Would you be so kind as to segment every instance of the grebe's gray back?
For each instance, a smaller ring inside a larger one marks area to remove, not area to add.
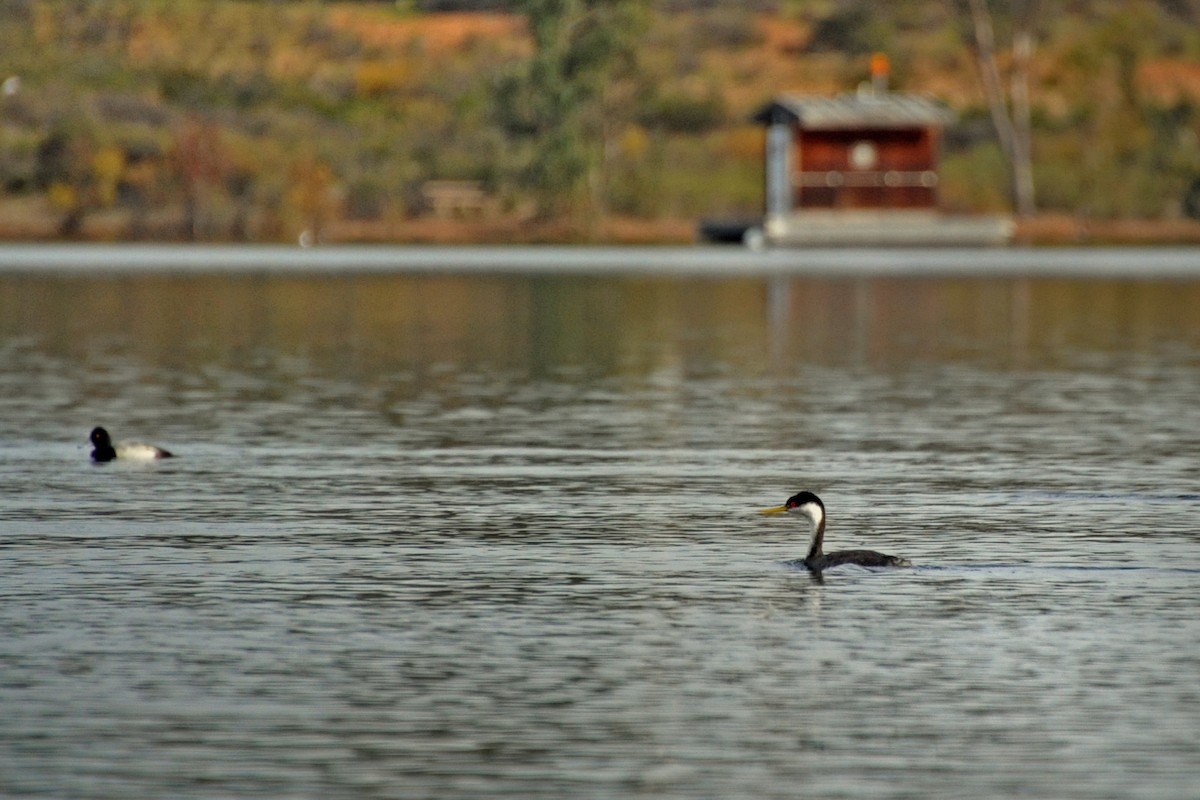
[[[761,513],[794,513],[805,517],[812,526],[812,538],[808,554],[799,562],[812,571],[818,571],[843,564],[851,564],[870,567],[911,566],[911,562],[906,559],[864,549],[835,551],[827,554],[822,550],[826,521],[824,504],[814,493],[802,491],[789,498],[784,505],[763,509]]]

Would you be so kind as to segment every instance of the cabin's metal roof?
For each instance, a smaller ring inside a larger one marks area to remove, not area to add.
[[[794,94],[781,94],[755,112],[751,119],[766,124],[785,121],[794,121],[804,130],[827,130],[845,128],[909,128],[947,125],[955,119],[954,113],[943,104],[926,95],[890,92],[859,91],[830,97]]]

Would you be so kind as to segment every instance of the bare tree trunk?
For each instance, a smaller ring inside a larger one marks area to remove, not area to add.
[[[1014,16],[1014,35],[1010,84],[1011,111],[1005,94],[995,53],[996,49],[991,16],[985,0],[969,0],[974,26],[978,60],[988,104],[1003,154],[1009,163],[1012,200],[1016,213],[1021,216],[1029,216],[1036,212],[1034,179],[1032,165],[1030,107],[1028,86],[1029,64],[1032,54],[1032,39],[1027,26],[1027,15]]]
[[[1014,30],[1013,51],[1013,69],[1010,89],[1014,138],[1014,149],[1012,162],[1015,203],[1019,216],[1029,216],[1036,212],[1034,178],[1032,165],[1031,118],[1029,91],[1029,64],[1032,56],[1033,42],[1025,20],[1021,20],[1018,28]]]

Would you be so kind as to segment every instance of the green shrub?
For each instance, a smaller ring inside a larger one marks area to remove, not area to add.
[[[660,93],[644,104],[638,115],[639,122],[647,128],[661,130],[671,133],[684,133],[701,134],[706,133],[728,122],[728,109],[723,97],[717,92],[711,90],[702,96],[697,96],[683,92]]]

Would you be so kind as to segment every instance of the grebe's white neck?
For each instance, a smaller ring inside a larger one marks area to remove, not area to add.
[[[807,557],[810,559],[822,556],[823,537],[825,528],[825,513],[821,503],[810,501],[787,509],[791,513],[797,513],[808,519],[811,525],[811,542]]]
[[[820,528],[825,518],[825,513],[822,507],[818,503],[812,502],[808,502],[788,509],[789,513],[797,513],[807,518],[815,529]]]

